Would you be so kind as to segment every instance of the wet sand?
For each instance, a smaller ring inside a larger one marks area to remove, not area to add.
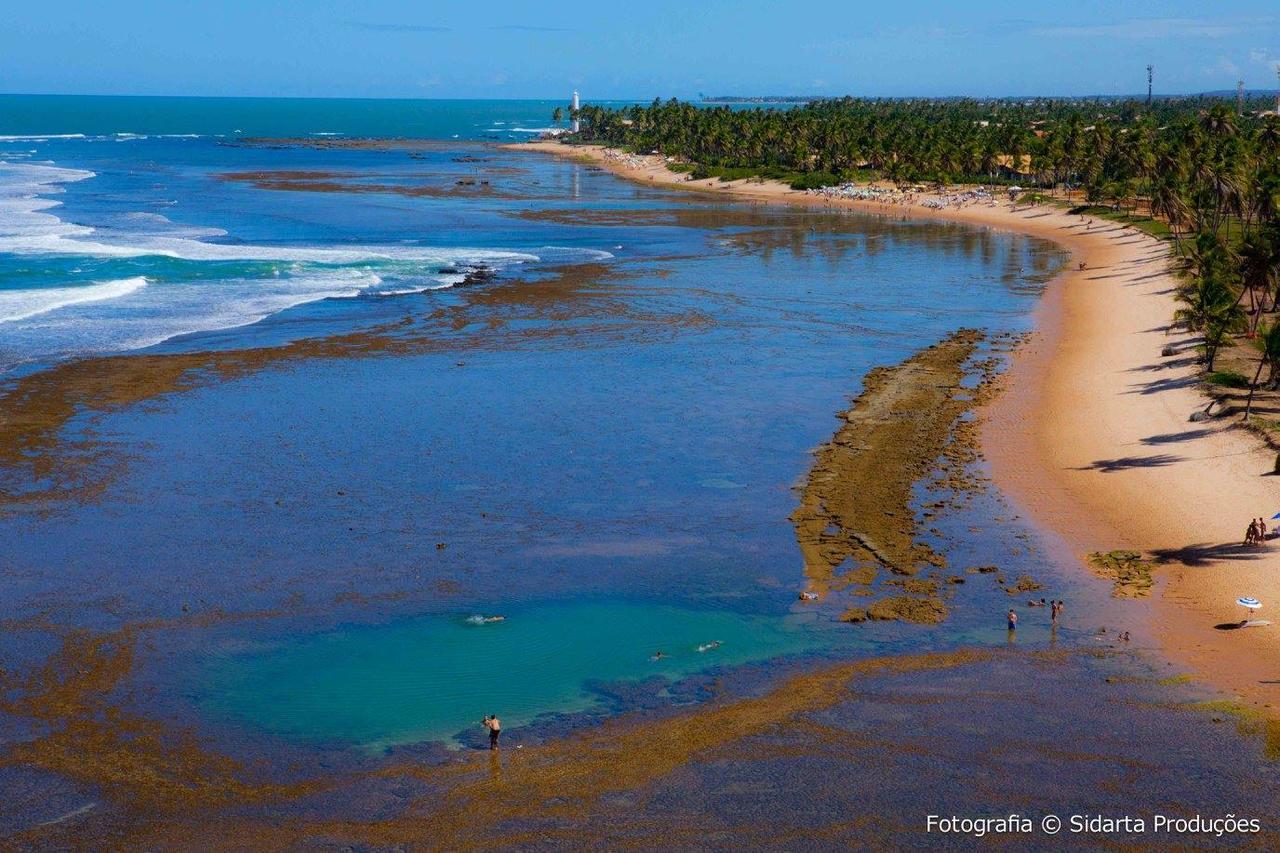
[[[1037,313],[1037,335],[1018,352],[1002,383],[1008,390],[987,409],[982,441],[997,483],[1034,517],[1064,539],[1083,566],[1088,554],[1130,548],[1152,557],[1158,565],[1153,597],[1155,623],[1163,652],[1212,683],[1239,695],[1251,707],[1280,717],[1275,681],[1280,665],[1277,625],[1234,632],[1214,627],[1240,619],[1234,598],[1245,594],[1280,605],[1280,553],[1275,545],[1249,549],[1239,545],[1250,518],[1270,516],[1278,507],[1268,478],[1276,456],[1230,422],[1189,422],[1190,415],[1208,403],[1197,386],[1193,339],[1168,329],[1175,306],[1167,243],[1115,223],[1073,216],[1056,207],[1019,208],[1005,200],[937,210],[920,206],[930,195],[918,194],[914,204],[834,199],[794,191],[777,182],[690,181],[655,156],[619,158],[597,147],[538,142],[506,147],[547,153],[603,167],[636,181],[765,203],[855,209],[897,218],[944,219],[1030,234],[1055,242],[1073,254],[1067,269],[1050,284]],[[1170,345],[1175,356],[1160,355]]]

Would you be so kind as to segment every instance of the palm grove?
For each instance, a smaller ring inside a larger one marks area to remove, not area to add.
[[[575,139],[669,156],[675,166],[700,177],[784,179],[798,189],[876,178],[901,183],[1019,183],[1080,196],[1096,212],[1147,213],[1148,229],[1170,234],[1185,271],[1176,320],[1202,336],[1205,367],[1211,374],[1219,351],[1242,335],[1258,348],[1259,356],[1245,413],[1247,419],[1256,386],[1280,384],[1280,321],[1267,321],[1277,311],[1280,251],[1280,118],[1259,99],[1238,105],[1208,96],[1143,102],[1135,101],[822,100],[792,109],[705,108],[674,100],[613,109],[587,104],[576,114],[585,124]]]

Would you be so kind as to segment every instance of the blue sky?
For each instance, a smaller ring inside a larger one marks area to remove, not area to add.
[[[1157,93],[1233,88],[1239,78],[1254,88],[1274,88],[1280,53],[1280,2],[1181,2],[1062,0],[1052,3],[963,0],[940,2],[913,0],[872,4],[823,0],[785,2],[640,0],[636,2],[442,2],[391,0],[203,0],[65,0],[8,5],[0,31],[0,92],[58,93],[416,97],[562,97],[573,87],[596,99],[708,94],[856,94],[873,96],[1132,93],[1145,90],[1145,64],[1155,63]]]

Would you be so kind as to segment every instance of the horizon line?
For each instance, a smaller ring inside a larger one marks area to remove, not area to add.
[[[1146,92],[1120,93],[1103,93],[1084,94],[1021,94],[987,95],[967,94],[923,95],[817,94],[784,94],[752,95],[748,94],[639,96],[611,96],[594,99],[583,97],[582,101],[649,103],[656,99],[662,101],[673,99],[690,102],[740,101],[751,102],[811,101],[850,98],[857,100],[1043,100],[1146,99]],[[309,95],[238,95],[131,93],[0,92],[0,97],[92,98],[114,99],[135,98],[225,100],[318,100],[373,101],[555,101],[568,96],[485,96]],[[1235,98],[1235,89],[1221,88],[1181,92],[1152,93],[1153,98],[1162,99],[1228,95]],[[1244,95],[1272,97],[1280,93],[1280,88],[1245,89]]]

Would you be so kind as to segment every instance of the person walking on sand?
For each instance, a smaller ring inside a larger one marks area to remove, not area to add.
[[[1012,632],[1016,630],[1018,618],[1017,614],[1014,609],[1010,608],[1008,612],[1007,619],[1008,630]]]
[[[1257,521],[1251,519],[1250,523],[1247,529],[1244,542],[1246,546],[1252,545],[1255,543],[1257,536]]]
[[[1259,544],[1264,543],[1267,537],[1267,527],[1263,518],[1257,518],[1257,540]]]
[[[500,720],[495,714],[484,717],[483,724],[488,731],[489,737],[489,749],[493,750],[497,749],[501,728]]]

